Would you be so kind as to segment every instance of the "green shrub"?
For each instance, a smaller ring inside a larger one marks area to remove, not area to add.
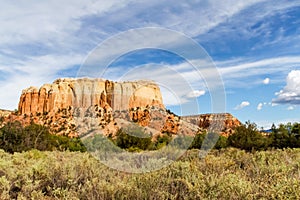
[[[18,152],[27,151],[31,149],[36,149],[44,151],[59,150],[81,151],[85,151],[85,148],[80,139],[76,138],[71,138],[64,136],[59,136],[50,134],[48,128],[41,125],[33,124],[23,127],[20,122],[16,121],[15,122],[11,122],[7,124],[0,129],[0,147],[6,151],[11,153]]]
[[[227,140],[228,138],[224,136],[220,135],[216,144],[214,148],[216,149],[220,149],[228,147],[228,143]]]
[[[196,134],[192,143],[190,147],[190,149],[201,149],[201,147],[206,135],[206,133],[202,134],[198,134],[200,133]]]
[[[155,148],[152,150],[160,149],[165,146],[169,144],[172,140],[172,137],[166,134],[162,134],[164,135],[157,137],[157,139],[155,143]]]
[[[227,138],[216,133],[210,133],[209,135],[205,132],[200,134],[201,133],[196,134],[194,138],[192,143],[191,144],[190,149],[199,149],[207,147],[207,148],[212,147],[216,149],[226,148],[228,146],[227,142]],[[212,142],[215,142],[216,137],[218,137],[218,139],[214,145]],[[206,142],[204,142],[206,137],[208,137],[206,140]]]
[[[270,142],[268,138],[263,136],[258,130],[256,124],[248,121],[245,124],[235,128],[234,134],[230,135],[228,138],[228,145],[234,147],[249,151],[254,150],[262,150],[266,149],[269,145]]]
[[[151,143],[151,139],[150,135],[144,132],[142,127],[136,126],[134,125],[126,128],[122,128],[117,132],[116,137],[115,144],[119,147],[123,149],[127,149],[131,148],[131,150],[134,149],[146,150],[149,149],[150,146],[152,142]]]

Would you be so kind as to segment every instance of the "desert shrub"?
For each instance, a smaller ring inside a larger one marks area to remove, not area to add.
[[[188,149],[191,145],[193,141],[193,137],[189,136],[178,135],[178,136],[174,138],[172,142],[171,141],[170,145],[176,148],[183,149]]]
[[[50,134],[48,128],[41,125],[33,124],[23,127],[20,122],[14,121],[7,124],[0,129],[0,147],[6,151],[11,153],[18,152],[27,151],[31,149],[36,149],[44,151],[49,150],[60,150],[81,151],[85,151],[85,148],[80,139],[76,138],[71,138],[64,136],[59,136]]]
[[[219,150],[213,150],[203,159],[199,159],[199,150],[189,150],[182,158],[159,170],[141,174],[132,174],[110,169],[99,162],[87,153],[48,151],[44,152],[33,150],[21,153],[9,154],[0,150],[0,199],[86,199],[247,199],[300,199],[300,183],[299,179],[300,149],[273,150],[250,152],[233,148],[227,148]],[[154,166],[158,161],[153,160]]]
[[[206,133],[204,134],[198,134],[200,133],[196,134],[194,138],[192,143],[191,144],[190,149],[201,149],[202,144],[206,135]]]
[[[126,128],[122,128],[117,132],[116,137],[115,144],[119,147],[123,149],[139,150],[145,150],[149,149],[150,146],[152,142],[151,143],[151,138],[149,134],[145,133],[142,127],[136,126],[131,126]]]
[[[115,145],[114,140],[109,136],[108,138],[100,134],[96,134],[96,135],[82,139],[82,141],[85,146],[87,151],[90,152],[95,152],[99,151],[104,152],[120,152],[120,149],[116,146]]]
[[[154,146],[153,150],[160,149],[165,146],[169,144],[172,140],[172,137],[166,134],[162,134],[164,135],[157,137],[157,139],[154,145]]]
[[[208,135],[205,131],[204,133],[199,134],[201,133],[196,134],[194,138],[192,143],[191,144],[190,149],[199,149],[207,147],[207,148],[212,147],[216,149],[226,148],[228,146],[227,143],[227,138],[223,136],[216,134],[218,133],[213,133],[213,132]],[[218,137],[218,139],[215,144],[211,142],[215,142],[215,138]],[[204,142],[206,137],[208,137],[205,143]]]

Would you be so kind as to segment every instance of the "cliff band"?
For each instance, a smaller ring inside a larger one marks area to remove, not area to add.
[[[158,85],[150,81],[119,82],[121,83],[100,79],[86,79],[88,78],[76,79],[66,78],[64,79],[58,79],[51,84],[45,84],[40,89],[33,87],[23,90],[18,107],[19,113],[21,115],[27,114],[28,115],[38,113],[44,113],[55,112],[59,109],[63,108],[67,108],[70,106],[77,108],[89,108],[90,106],[97,105],[104,108],[109,107],[113,110],[128,110],[129,108],[150,106],[154,106],[164,108],[160,91]]]

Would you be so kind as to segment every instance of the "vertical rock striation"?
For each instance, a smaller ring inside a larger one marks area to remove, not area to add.
[[[65,79],[58,79],[51,84],[45,84],[40,89],[33,87],[23,90],[18,107],[19,113],[22,115],[26,114],[28,115],[38,113],[42,113],[57,112],[59,109],[71,107],[86,109],[94,105],[98,105],[103,108],[109,107],[113,110],[127,110],[130,108],[136,107],[155,106],[164,108],[159,87],[155,83],[147,81],[123,82],[119,83],[101,79],[86,79],[88,78],[76,79],[67,78]]]

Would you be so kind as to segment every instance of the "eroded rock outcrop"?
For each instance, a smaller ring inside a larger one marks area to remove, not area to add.
[[[75,108],[81,108],[86,109],[94,105],[98,105],[103,108],[110,108],[113,110],[125,110],[136,107],[144,107],[148,105],[164,108],[159,87],[155,83],[148,81],[122,82],[121,83],[100,79],[89,79],[85,78],[81,79],[75,79],[68,78],[64,79],[58,79],[51,84],[46,84],[39,88],[31,87],[22,91],[18,108],[20,116],[26,114],[28,115],[38,113],[42,113],[57,112],[57,110],[71,106]]]
[[[155,136],[164,134],[173,135],[171,136],[180,135],[188,135],[192,136],[199,132],[199,127],[196,125],[187,122],[181,119],[181,117],[169,112],[165,109],[152,106],[151,107],[147,106],[148,107],[143,107],[133,108],[128,111],[114,112],[114,119],[119,123],[117,124],[123,126],[129,125],[128,122],[133,122],[138,124],[146,128],[145,131]]]
[[[210,114],[181,117],[165,109],[159,87],[152,81],[116,82],[102,79],[95,79],[81,78],[79,79],[67,78],[65,79],[58,79],[51,84],[45,84],[40,88],[31,87],[27,89],[23,90],[20,100],[18,113],[12,113],[5,116],[4,123],[8,121],[16,120],[20,121],[23,125],[27,125],[33,122],[39,124],[49,127],[50,133],[61,135],[66,135],[72,137],[87,137],[91,135],[99,133],[112,136],[121,128],[126,128],[134,123],[144,127],[144,131],[154,136],[165,134],[174,136],[179,135],[194,135],[213,128],[220,131],[222,135],[230,135],[235,127],[241,124],[238,120],[228,113],[224,114]]]
[[[89,130],[99,130],[106,135],[114,134],[119,128],[113,117],[113,113],[118,112],[127,112],[137,110],[144,107],[147,108],[152,107],[164,109],[162,98],[158,85],[150,81],[116,82],[100,79],[90,79],[86,78],[78,79],[66,78],[68,79],[58,79],[51,84],[45,84],[39,89],[33,87],[23,90],[19,104],[19,111],[18,116],[14,116],[15,120],[20,120],[24,125],[32,122],[44,125],[48,127],[52,133],[63,135],[67,135],[72,137],[87,134]],[[151,120],[149,114],[139,112],[135,114],[131,112],[128,120],[136,122],[143,126],[147,126],[147,121]]]
[[[198,125],[201,130],[209,130],[211,131],[218,130],[219,133],[224,136],[228,136],[233,133],[234,128],[241,125],[241,122],[236,118],[230,114],[228,113],[217,113],[215,114],[204,114],[200,115],[188,116],[183,117],[184,120],[188,122],[193,124]]]
[[[13,111],[5,110],[0,109],[0,117],[8,117],[11,113],[12,115]]]
[[[0,109],[0,129],[5,123],[5,122],[8,118],[13,112],[13,111],[4,110]]]

